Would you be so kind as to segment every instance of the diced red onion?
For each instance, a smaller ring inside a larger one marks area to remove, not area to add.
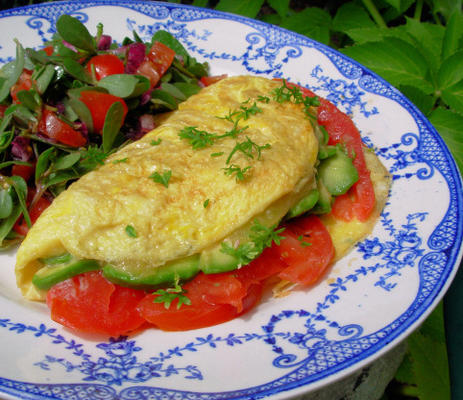
[[[151,93],[153,89],[149,89],[149,90],[143,93],[140,98],[140,105],[144,105],[148,103],[150,101],[151,97]]]
[[[133,43],[128,46],[127,57],[127,62],[125,68],[125,72],[131,74],[135,73],[137,69],[141,64],[144,60],[146,48],[145,44],[136,42],[138,43]]]
[[[63,45],[68,48],[75,52],[78,52],[76,47],[68,42],[64,40],[63,41]]]
[[[108,50],[110,47],[112,41],[112,37],[110,35],[106,35],[102,34],[97,44],[98,51],[99,50]]]
[[[30,145],[30,139],[22,136],[18,136],[13,139],[12,144],[11,152],[14,159],[19,160],[26,162],[30,160],[33,155],[33,151]]]
[[[144,114],[139,117],[139,127],[143,134],[149,132],[155,128],[156,126],[155,120],[153,116],[149,114]]]
[[[83,122],[78,122],[74,124],[74,128],[80,132],[83,136],[84,138],[88,139],[88,129],[85,123]]]

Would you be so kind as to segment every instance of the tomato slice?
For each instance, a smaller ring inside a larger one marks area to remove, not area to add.
[[[74,147],[80,147],[85,145],[87,141],[81,132],[77,131],[68,124],[60,119],[58,117],[54,112],[45,108],[43,110],[41,119],[38,125],[38,131],[44,135],[63,144]]]
[[[209,76],[205,76],[200,78],[200,82],[205,86],[208,86],[213,84],[227,77],[229,75],[225,74],[221,74],[223,75]]]
[[[136,310],[137,305],[146,294],[142,291],[116,285],[108,281],[102,276],[100,271],[93,271],[82,274],[61,282],[51,288],[47,294],[47,303],[51,311],[51,319],[69,328],[83,332],[105,334],[113,336],[118,336],[134,330],[138,328],[145,323]]]
[[[350,117],[336,108],[333,104],[326,100],[320,98],[321,104],[318,110],[318,122],[325,127],[329,135],[329,144],[343,143],[349,154],[354,154],[353,163],[357,170],[359,175],[359,179],[351,188],[347,193],[336,198],[332,208],[333,215],[337,218],[349,221],[355,218],[361,221],[366,221],[373,211],[375,203],[375,196],[373,186],[363,153],[363,145],[360,134],[358,130]]]
[[[42,195],[28,210],[32,225],[35,222],[42,213],[52,202]],[[25,236],[28,232],[29,228],[26,222],[22,216],[21,216],[15,224],[13,228],[18,234]],[[33,191],[29,190],[28,195],[29,202],[33,196]]]
[[[287,224],[284,233],[284,237],[277,248],[280,256],[287,266],[283,271],[278,274],[280,278],[296,283],[307,285],[315,283],[324,273],[334,256],[334,247],[329,233],[326,228],[318,217],[314,215],[309,216],[296,219]]]
[[[26,90],[30,90],[32,86],[32,72],[28,70],[24,69],[19,78],[17,82],[10,88],[10,92],[13,102],[19,104],[20,102],[18,99],[17,94],[19,91]]]
[[[145,319],[162,330],[173,331],[195,329],[222,323],[237,317],[252,308],[260,299],[262,287],[258,284],[252,285],[247,288],[231,272],[207,275],[202,273],[198,274],[194,279],[182,286],[191,302],[191,306],[184,304],[177,308],[177,299],[166,309],[164,303],[153,303],[157,295],[149,294],[139,303],[138,310]]]
[[[35,169],[34,165],[27,166],[29,165],[22,165],[16,164],[12,166],[11,176],[19,176],[21,177],[27,182],[31,177],[34,173]]]
[[[138,68],[136,73],[147,77],[150,81],[150,87],[152,88],[156,86],[160,79],[165,73],[173,62],[175,55],[175,51],[171,49],[167,46],[160,42],[155,41],[145,58]]]
[[[128,108],[125,102],[122,98],[106,93],[95,91],[82,91],[80,96],[80,100],[86,105],[90,112],[92,117],[93,123],[93,130],[98,133],[102,134],[103,127],[107,112],[113,103],[118,102],[122,104],[124,111],[122,122],[123,123],[126,115],[128,111]]]
[[[124,64],[116,55],[112,54],[100,54],[102,55],[97,55],[91,58],[87,64],[86,69],[89,75],[92,76],[94,70],[96,80],[98,81],[110,75],[119,74],[124,74]]]

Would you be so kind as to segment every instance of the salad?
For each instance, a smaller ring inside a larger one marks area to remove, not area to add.
[[[157,31],[149,43],[144,43],[134,31],[133,38],[126,37],[120,46],[104,33],[102,24],[98,24],[96,36],[92,36],[84,25],[74,17],[62,15],[55,24],[57,32],[42,50],[26,49],[16,40],[16,59],[3,66],[0,72],[0,167],[1,171],[0,206],[0,248],[5,249],[21,241],[40,214],[72,182],[104,162],[107,157],[121,147],[141,137],[155,127],[154,114],[176,109],[178,104],[216,79],[208,76],[208,66],[191,57],[182,45],[167,31]]]

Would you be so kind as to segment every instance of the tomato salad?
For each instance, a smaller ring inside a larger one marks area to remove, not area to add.
[[[3,68],[2,94],[1,149],[3,153],[0,229],[4,246],[21,239],[38,216],[69,183],[101,164],[108,154],[153,128],[152,113],[176,108],[177,104],[206,85],[213,84],[223,77],[207,77],[205,66],[188,55],[182,45],[167,32],[157,31],[150,43],[143,43],[137,35],[116,46],[99,26],[96,37],[92,37],[81,23],[67,15],[58,20],[56,37],[42,50],[23,49],[18,43],[16,61]],[[319,200],[284,221],[261,254],[246,265],[229,272],[206,274],[201,272],[188,282],[176,282],[173,287],[144,290],[121,286],[106,279],[100,271],[85,272],[57,283],[48,290],[47,301],[53,320],[78,331],[117,336],[150,325],[169,331],[194,329],[218,324],[240,316],[257,304],[269,282],[278,280],[301,285],[312,285],[322,277],[333,260],[335,251],[329,232],[317,214],[331,213],[336,219],[365,221],[372,213],[375,203],[373,187],[363,154],[361,137],[352,120],[333,105],[304,88],[282,82],[286,95],[297,93],[299,100],[305,104],[305,99],[316,99],[307,103],[316,110],[313,121],[320,142],[319,160],[327,159],[340,152],[347,155],[355,170],[355,181],[345,193],[330,195],[324,204]],[[329,191],[321,186],[320,193]]]
[[[153,114],[176,109],[178,104],[200,90],[203,85],[200,79],[207,76],[208,67],[189,55],[185,48],[167,31],[157,31],[149,42],[144,42],[134,31],[133,38],[125,38],[120,45],[115,43],[110,36],[103,33],[103,26],[98,24],[96,36],[92,36],[81,22],[71,16],[63,15],[57,20],[57,32],[42,50],[26,49],[16,41],[16,59],[0,69],[0,180],[0,247],[4,249],[21,241],[42,211],[72,182],[104,162],[105,158],[122,146],[139,138],[156,127]]]

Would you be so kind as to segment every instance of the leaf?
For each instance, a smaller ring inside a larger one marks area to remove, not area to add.
[[[97,86],[107,89],[110,94],[123,98],[130,97],[133,93],[139,80],[135,76],[126,74],[114,74],[105,77],[98,81]]]
[[[8,182],[12,185],[17,195],[21,210],[28,227],[31,227],[32,224],[30,218],[27,208],[26,201],[28,189],[25,181],[22,177],[18,176],[12,176],[8,178]]]
[[[442,93],[442,99],[448,106],[452,108],[456,111],[463,115],[463,79],[460,82],[446,89]]]
[[[318,7],[308,7],[302,11],[283,19],[281,23],[281,27],[303,34],[323,43],[328,44],[330,38],[329,36],[332,23],[330,14]]]
[[[369,42],[378,42],[386,38],[393,37],[408,41],[413,44],[412,40],[405,32],[405,26],[398,26],[400,27],[388,28],[381,28],[377,27],[367,28],[356,28],[350,29],[345,32],[357,45],[363,44]]]
[[[447,21],[453,13],[453,12],[458,11],[456,12],[461,12],[462,8],[462,1],[460,0],[433,0],[431,3],[433,7],[433,12],[435,13],[439,13],[444,16],[444,17]]]
[[[35,90],[29,89],[31,90],[22,90],[18,92],[17,91],[17,96],[22,105],[23,105],[33,112],[37,112],[41,107],[41,99],[37,92]]]
[[[174,82],[173,85],[174,86],[181,91],[186,98],[190,97],[194,94],[198,93],[201,89],[199,85],[195,83],[195,84],[188,83],[184,82]]]
[[[141,75],[131,75],[134,76],[137,80],[137,82],[135,86],[134,90],[130,96],[128,97],[136,97],[141,95],[150,89],[150,83],[149,79]]]
[[[169,94],[175,98],[180,100],[181,101],[186,100],[186,97],[181,90],[174,85],[167,83],[163,83],[161,86],[161,90]]]
[[[53,79],[55,75],[55,66],[50,64],[48,64],[40,70],[38,74],[35,76],[37,91],[41,94],[43,94],[46,90]]]
[[[278,15],[282,18],[286,17],[289,11],[289,0],[268,0],[268,4],[278,13]]]
[[[438,73],[438,82],[440,90],[444,90],[457,83],[463,79],[463,50],[462,50],[455,53],[444,61],[441,66]]]
[[[11,213],[13,209],[13,201],[9,192],[5,189],[0,189],[0,219],[3,219],[8,217]]]
[[[257,14],[259,13],[260,9],[264,2],[264,0],[220,0],[215,8],[216,10],[228,12],[245,16],[251,18],[256,18]]]
[[[374,71],[395,86],[399,86],[400,84],[420,87],[426,95],[433,92],[433,86],[428,82],[427,77],[429,70],[428,65],[426,60],[416,48],[405,41],[401,39],[393,38],[388,38],[379,42],[357,45],[347,48],[341,50],[341,52],[353,58]]]
[[[77,114],[78,118],[87,126],[88,131],[93,132],[94,128],[93,127],[93,119],[90,111],[86,105],[82,101],[75,97],[68,97],[65,102],[65,106],[69,105],[73,111]]]
[[[77,79],[86,83],[92,83],[92,79],[81,64],[74,60],[70,58],[63,58],[62,60],[62,64],[65,70],[72,76],[76,79]]]
[[[21,44],[16,40],[16,57],[11,65],[11,69],[9,71],[8,76],[4,77],[7,78],[1,82],[0,87],[0,102],[4,101],[8,97],[11,87],[16,83],[20,76],[23,70],[25,61],[24,50]],[[2,68],[2,72],[4,71]]]
[[[442,107],[439,107],[432,112],[429,118],[431,122],[445,141],[455,159],[460,170],[463,174],[463,136],[462,132],[463,120],[463,116]]]
[[[383,0],[392,7],[400,14],[401,14],[407,10],[414,2],[414,0]]]
[[[168,32],[163,30],[159,30],[155,32],[152,38],[152,42],[158,41],[162,43],[170,48],[175,51],[176,54],[186,58],[190,56],[187,51],[181,43],[172,35]]]
[[[400,85],[399,89],[414,105],[418,107],[423,114],[428,115],[432,110],[435,103],[435,100],[434,96],[425,94],[422,90],[414,86]]]
[[[447,59],[461,48],[461,44],[463,40],[463,17],[462,13],[455,10],[449,19],[445,29],[445,32],[443,40],[442,52],[441,56],[443,60]]]
[[[67,42],[73,45],[79,49],[81,49],[91,53],[95,52],[95,41],[87,29],[77,18],[64,14],[59,17],[56,23],[56,28],[61,37]]]
[[[61,170],[66,169],[71,167],[79,161],[81,157],[81,153],[79,152],[73,152],[68,154],[67,154],[58,158],[55,162],[53,166],[54,170]]]
[[[206,7],[208,3],[208,0],[194,0],[192,4],[193,6],[200,7]]]
[[[397,381],[411,385],[415,385],[416,384],[416,380],[413,369],[413,365],[412,361],[408,352],[405,355],[403,360],[401,364],[396,372],[395,378]]]
[[[152,103],[167,107],[168,109],[173,110],[177,108],[177,103],[175,99],[172,95],[161,89],[154,89],[151,95],[151,101]]]
[[[80,177],[82,175],[77,172],[70,170],[66,171],[62,171],[54,172],[49,175],[45,181],[45,184],[47,188],[51,186],[57,185]]]
[[[46,150],[42,152],[38,158],[36,165],[35,172],[35,179],[36,185],[40,180],[42,176],[47,170],[50,164],[56,155],[56,151],[55,148],[51,147]]]
[[[117,135],[122,125],[124,114],[124,110],[120,101],[115,101],[108,110],[106,115],[102,132],[103,139],[102,140],[103,151],[106,153],[111,150]]]
[[[426,320],[421,329],[410,336],[408,340],[409,350],[412,361],[415,378],[420,400],[450,400],[450,383],[446,347],[445,336],[443,328],[444,322],[443,323],[442,302],[434,312],[436,315]]]
[[[349,2],[342,5],[337,11],[333,20],[333,29],[337,31],[343,32],[347,32],[352,29],[367,28],[374,28],[376,25],[371,19],[369,15],[364,8],[353,2]]]
[[[18,204],[16,204],[13,209],[9,216],[5,219],[1,221],[0,226],[0,242],[3,247],[3,242],[4,240],[11,231],[14,225],[19,217],[21,213],[21,206]]]
[[[420,22],[415,19],[407,18],[407,22],[405,26],[407,32],[413,39],[417,48],[428,62],[432,71],[435,75],[439,69],[441,61],[440,57],[445,30],[442,26],[435,24]]]

